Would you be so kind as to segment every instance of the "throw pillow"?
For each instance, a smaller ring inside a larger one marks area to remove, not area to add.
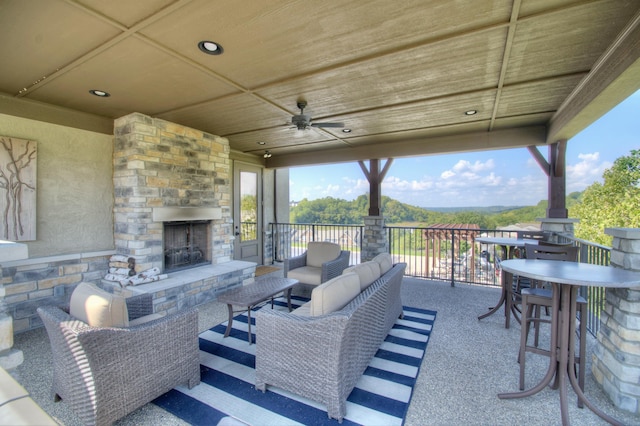
[[[91,326],[100,327],[125,327],[129,325],[127,308],[125,299],[121,296],[109,293],[101,289],[94,284],[83,282],[76,287],[71,296],[70,305],[70,315],[86,323]]]
[[[381,274],[384,274],[390,270],[393,266],[393,261],[391,255],[388,253],[380,253],[371,260],[378,262],[380,266]]]
[[[310,316],[316,316],[328,314],[337,311],[346,305],[360,293],[360,281],[358,275],[354,273],[349,273],[332,279],[313,289],[311,297],[310,312]]]
[[[360,282],[360,291],[362,291],[381,276],[380,265],[376,262],[372,261],[368,261],[357,265],[352,266],[344,270],[342,274],[351,273],[355,273],[358,275]]]

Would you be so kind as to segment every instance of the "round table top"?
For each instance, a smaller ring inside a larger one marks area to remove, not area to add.
[[[606,266],[583,263],[552,260],[524,259],[504,260],[501,264],[502,269],[513,274],[521,275],[538,280],[547,281],[563,284],[616,288],[626,288],[640,286],[640,272],[627,270],[610,266]]]
[[[504,246],[520,247],[524,247],[525,244],[538,244],[538,240],[530,239],[511,238],[503,237],[476,237],[475,241],[486,244],[492,244]]]

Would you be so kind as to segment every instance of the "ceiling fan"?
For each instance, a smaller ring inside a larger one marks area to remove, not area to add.
[[[344,123],[338,122],[319,122],[317,123],[313,122],[310,115],[304,114],[304,109],[307,105],[307,101],[298,101],[297,106],[300,110],[300,114],[294,115],[292,118],[291,122],[299,131],[303,131],[309,129],[310,127],[329,128],[339,128],[344,127]]]

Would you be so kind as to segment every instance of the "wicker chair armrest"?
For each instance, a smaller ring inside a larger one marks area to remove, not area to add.
[[[342,250],[340,254],[336,259],[326,262],[322,264],[322,271],[321,282],[325,282],[342,274],[342,273],[349,265],[350,255],[350,251]]]
[[[285,279],[287,276],[287,272],[294,269],[306,266],[307,262],[307,253],[306,251],[301,255],[297,256],[284,260],[283,270]]]

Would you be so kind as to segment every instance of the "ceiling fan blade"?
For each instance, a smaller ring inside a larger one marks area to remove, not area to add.
[[[316,127],[335,128],[339,128],[344,127],[344,123],[340,122],[321,122],[319,123],[312,123],[311,126]]]

